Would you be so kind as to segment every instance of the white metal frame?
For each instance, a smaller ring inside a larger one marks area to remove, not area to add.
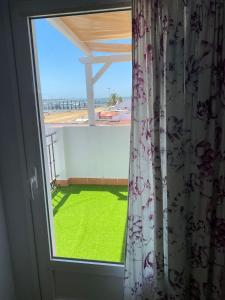
[[[38,81],[34,63],[32,59],[31,35],[29,21],[31,17],[50,15],[80,13],[107,10],[119,10],[130,6],[130,1],[106,0],[97,1],[87,0],[80,1],[68,0],[43,1],[37,0],[24,1],[10,0],[10,11],[13,39],[13,43],[15,58],[16,71],[13,76],[17,82],[19,105],[15,105],[16,113],[19,117],[15,122],[19,131],[21,128],[21,133],[18,137],[21,149],[17,149],[15,144],[14,151],[24,151],[25,158],[17,162],[18,166],[23,163],[21,178],[24,188],[24,192],[19,200],[27,202],[32,209],[25,212],[27,220],[33,225],[29,228],[29,233],[31,236],[30,244],[24,244],[23,247],[28,247],[33,254],[29,264],[35,266],[36,262],[38,266],[38,273],[29,273],[28,278],[21,276],[21,272],[16,274],[15,279],[22,284],[23,288],[17,287],[20,291],[18,300],[28,300],[32,299],[43,300],[52,300],[58,297],[67,298],[94,300],[118,300],[122,299],[123,276],[124,269],[123,265],[92,262],[93,263],[64,259],[56,259],[50,255],[51,241],[49,234],[48,195],[46,185],[44,165],[44,146],[42,140],[42,122],[40,118],[40,110],[37,91]],[[33,190],[33,195],[32,195],[28,179],[34,177],[35,173],[38,184]],[[93,82],[97,80],[101,73],[99,73],[94,76],[90,76]],[[21,223],[20,216],[16,216],[12,222]],[[17,238],[13,245],[16,246],[20,247],[19,240]],[[26,232],[28,228],[22,227],[22,232]],[[23,253],[20,251],[20,259],[23,260]],[[8,187],[4,185],[4,192]],[[20,227],[18,227],[17,236],[19,233]],[[87,288],[87,281],[90,286]]]

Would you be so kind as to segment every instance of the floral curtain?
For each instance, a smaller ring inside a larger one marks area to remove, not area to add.
[[[133,88],[130,163],[129,188],[129,202],[124,300],[202,300],[225,300],[225,0],[133,0]]]

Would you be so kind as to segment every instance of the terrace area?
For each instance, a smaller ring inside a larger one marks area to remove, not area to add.
[[[53,256],[74,259],[120,263],[124,263],[124,251],[127,215],[128,176],[131,102],[130,97],[120,97],[114,92],[108,100],[95,98],[95,86],[113,63],[131,62],[131,19],[130,10],[117,12],[99,13],[89,15],[54,17],[46,20],[76,47],[83,52],[84,56],[79,58],[78,64],[84,68],[86,99],[42,99],[41,108],[43,113],[46,141],[45,165],[47,172],[46,176],[51,188],[49,207]],[[96,70],[95,65],[101,65]],[[120,39],[127,42],[119,42]]]
[[[84,185],[69,185],[71,186],[58,188],[53,193],[53,203],[54,225],[56,244],[56,256],[80,259],[104,261],[121,263],[124,262],[124,252],[127,210],[127,186]]]
[[[48,127],[47,144],[47,161],[52,189],[52,200],[53,236],[55,248],[54,255],[58,257],[111,262],[124,263],[124,250],[126,227],[128,200],[127,202],[128,187],[129,142],[130,130],[130,126],[79,126],[69,125],[67,126]]]

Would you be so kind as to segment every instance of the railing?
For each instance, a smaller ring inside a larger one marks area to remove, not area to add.
[[[83,101],[73,100],[44,100],[43,103],[43,108],[44,112],[53,111],[66,111],[77,110],[86,109],[87,107],[87,103]]]
[[[50,186],[52,190],[55,188],[56,179],[58,176],[56,172],[55,157],[54,145],[56,142],[56,132],[54,132],[47,135],[46,136],[47,155],[49,172],[50,182]]]
[[[65,111],[69,111],[78,110],[87,109],[87,102],[83,100],[83,101],[78,100],[60,99],[50,99],[48,100],[43,100],[43,111],[46,112]],[[97,107],[105,105],[107,101],[107,99],[103,99],[101,100],[95,99],[95,107]]]

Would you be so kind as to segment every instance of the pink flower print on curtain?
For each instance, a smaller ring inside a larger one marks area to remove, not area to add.
[[[154,0],[133,0],[133,87],[129,189],[129,203],[124,291],[124,300],[221,300],[225,298],[225,120],[225,2],[221,0],[206,1]]]

